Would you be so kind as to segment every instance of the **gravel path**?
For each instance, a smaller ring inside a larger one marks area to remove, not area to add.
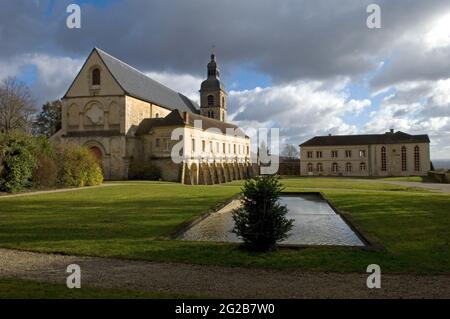
[[[373,179],[355,179],[356,181],[367,182],[379,183],[388,184],[398,185],[408,187],[414,187],[434,190],[449,194],[450,194],[450,184],[440,183],[428,183],[418,182],[396,181],[379,180]]]
[[[429,183],[411,182],[391,181],[383,181],[383,183],[387,183],[399,185],[404,186],[416,187],[421,188],[436,190],[442,192],[450,194],[450,184],[440,183]]]
[[[10,195],[6,193],[0,193],[0,199],[7,198],[21,197],[39,195],[44,194],[59,193],[63,192],[76,191],[89,189],[107,187],[124,185],[122,184],[114,183],[116,184],[103,184],[95,186],[75,187],[71,188],[51,189],[50,190],[34,191],[26,192],[15,194]]]
[[[183,264],[146,262],[103,258],[70,256],[35,253],[4,249],[0,249],[0,277],[11,277],[65,284],[67,275],[65,271],[68,265],[74,263],[80,265],[82,274],[82,288],[86,286],[109,288],[132,289],[155,292],[166,292],[227,298],[450,298],[450,275],[421,276],[415,275],[382,275],[382,289],[367,289],[366,284],[367,274],[308,273],[297,271],[282,271]]]

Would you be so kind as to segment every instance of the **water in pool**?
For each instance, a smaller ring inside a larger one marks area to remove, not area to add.
[[[303,194],[299,195],[282,196],[279,201],[288,208],[288,219],[294,219],[294,227],[290,232],[288,238],[280,244],[309,245],[331,245],[354,246],[364,246],[364,244],[346,223],[329,205],[319,194]],[[239,207],[239,201],[234,201],[225,207],[209,216],[193,226],[178,237],[182,240],[224,242],[241,242],[241,239],[231,232],[234,225],[232,217],[232,209]]]

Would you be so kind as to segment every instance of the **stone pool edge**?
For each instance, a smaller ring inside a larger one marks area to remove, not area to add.
[[[385,247],[376,240],[363,234],[361,228],[349,214],[341,212],[322,192],[282,192],[281,196],[300,195],[307,195],[307,194],[320,196],[331,208],[347,225],[356,235],[363,244],[363,246],[349,245],[322,245],[288,244],[277,244],[279,248],[295,249],[314,248],[338,248],[359,249],[371,251],[385,251]],[[189,229],[208,217],[212,214],[217,212],[235,200],[242,198],[242,193],[239,193],[205,211],[198,216],[182,223],[175,228],[159,238],[157,239],[166,240],[178,240],[181,235]],[[241,246],[243,243],[235,243],[216,241],[207,241],[210,243],[221,244],[225,244],[237,246]]]
[[[163,235],[157,239],[168,240],[177,240],[180,235],[189,229],[208,217],[212,214],[217,212],[231,203],[235,200],[239,200],[242,196],[242,193],[239,193],[219,203],[214,206],[203,212],[198,216],[192,218],[178,225],[174,229]]]
[[[321,192],[283,192],[282,195],[303,195],[308,194],[317,195],[321,197],[331,208],[336,214],[342,218],[342,219],[364,245],[365,246],[345,245],[304,245],[284,244],[279,247],[294,247],[302,248],[315,247],[313,248],[322,247],[335,247],[356,248],[374,251],[385,251],[384,246],[374,239],[364,234],[363,233],[358,224],[351,216],[350,214],[341,212],[325,194]]]

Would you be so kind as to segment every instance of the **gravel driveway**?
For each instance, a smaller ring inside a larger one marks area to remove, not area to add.
[[[450,275],[419,276],[415,275],[382,275],[382,289],[367,289],[366,284],[367,274],[356,274],[318,273],[295,271],[283,271],[229,267],[207,266],[185,264],[149,262],[90,257],[81,257],[35,253],[4,249],[0,249],[0,277],[14,277],[32,280],[65,284],[67,275],[65,271],[68,265],[74,263],[80,265],[82,274],[82,288],[86,286],[96,287],[132,289],[155,292],[166,292],[227,298],[450,298]]]

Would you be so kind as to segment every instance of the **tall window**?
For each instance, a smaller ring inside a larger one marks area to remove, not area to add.
[[[338,156],[338,151],[332,151],[331,154],[332,159],[333,158],[337,158]]]
[[[406,148],[404,145],[401,149],[401,157],[402,167],[402,171],[407,171],[407,153]]]
[[[206,142],[204,139],[202,142],[202,151],[205,152],[206,152]]]
[[[364,150],[360,150],[359,153],[360,158],[365,158],[366,156],[366,151]]]
[[[92,85],[100,85],[100,69],[96,68],[92,71]]]
[[[415,171],[420,171],[420,151],[419,146],[416,145],[414,149],[414,163]]]
[[[381,169],[382,171],[386,171],[387,170],[386,153],[386,148],[383,146],[381,149]]]
[[[365,162],[361,162],[360,165],[360,171],[366,171],[366,166]]]
[[[352,151],[350,150],[346,150],[345,153],[347,158],[351,158],[352,154]]]
[[[195,152],[195,139],[192,139],[192,151]]]
[[[207,102],[208,106],[214,106],[214,96],[212,95],[208,95],[207,98]]]
[[[313,152],[312,151],[308,151],[307,153],[307,157],[310,158],[314,157],[313,156]]]
[[[316,154],[317,159],[318,158],[322,158],[322,151],[317,151]]]
[[[308,163],[308,172],[313,172],[313,164],[312,163]]]
[[[338,164],[337,163],[333,163],[332,166],[332,171],[333,173],[337,173],[338,171]]]
[[[317,171],[319,172],[323,172],[323,165],[320,163],[318,163],[317,166]]]
[[[351,172],[352,170],[352,164],[350,163],[346,163],[346,172]]]
[[[226,145],[227,144],[223,143],[223,149],[222,151],[225,155],[226,151]]]
[[[168,138],[164,138],[163,141],[163,147],[165,151],[168,151],[169,150],[169,146],[170,146],[169,140]]]

